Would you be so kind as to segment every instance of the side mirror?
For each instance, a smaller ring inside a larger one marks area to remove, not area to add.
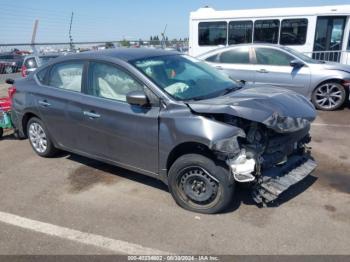
[[[297,59],[294,60],[293,59],[290,63],[290,66],[296,68],[300,68],[304,66],[304,63],[301,61]]]
[[[148,105],[149,103],[148,97],[146,95],[143,91],[131,91],[133,92],[129,92],[126,96],[126,100],[129,104],[133,105],[144,106]]]
[[[7,78],[5,82],[10,85],[13,85],[15,81],[12,79],[8,78],[8,80]]]

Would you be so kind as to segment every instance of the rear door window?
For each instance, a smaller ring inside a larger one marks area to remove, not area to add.
[[[221,53],[220,58],[220,63],[237,64],[248,64],[250,63],[249,54],[249,48],[247,47],[240,47],[242,48],[237,48]]]
[[[50,86],[68,90],[77,92],[81,92],[82,80],[83,70],[84,66],[84,62],[80,61],[79,62],[73,61],[75,62],[68,62],[54,65],[51,70],[49,79],[48,84]]]

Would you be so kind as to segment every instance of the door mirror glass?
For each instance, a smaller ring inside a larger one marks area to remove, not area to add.
[[[129,92],[126,96],[126,99],[128,103],[132,105],[145,106],[149,104],[149,100],[145,93],[142,91],[131,91],[133,92]]]
[[[304,66],[304,63],[301,61],[297,59],[294,60],[293,59],[290,63],[290,66],[295,68],[299,68]]]

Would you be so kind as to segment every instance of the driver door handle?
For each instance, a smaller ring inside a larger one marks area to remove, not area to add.
[[[52,104],[49,103],[45,100],[40,100],[39,99],[38,104],[44,107],[48,107]]]
[[[256,71],[259,73],[267,73],[269,72],[265,69],[261,69]]]
[[[84,115],[89,117],[90,118],[95,119],[96,118],[100,118],[100,115],[96,113],[89,111],[83,111],[83,113]]]
[[[215,66],[215,68],[219,70],[223,70],[223,67],[221,66]]]

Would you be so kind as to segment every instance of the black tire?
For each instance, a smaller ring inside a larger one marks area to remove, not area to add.
[[[234,182],[229,182],[229,170],[226,168],[219,165],[209,158],[198,154],[188,154],[180,157],[176,160],[169,170],[168,179],[169,189],[177,204],[186,209],[195,212],[209,214],[217,213],[224,210],[232,200],[234,192]]]
[[[317,109],[325,111],[331,111],[336,110],[343,106],[347,97],[347,93],[345,88],[340,83],[334,82],[325,82],[327,83],[323,83],[316,87],[312,94],[312,102]],[[332,91],[327,92],[327,88]]]
[[[2,138],[3,134],[3,128],[0,127],[0,140]]]
[[[51,157],[55,155],[58,151],[54,146],[52,141],[47,130],[47,129],[44,124],[39,118],[35,117],[33,117],[28,121],[27,126],[27,135],[29,139],[30,144],[35,152],[40,156],[43,157]],[[45,136],[46,143],[41,143],[41,146],[39,145],[40,143],[38,140],[34,140],[36,139],[34,138],[39,136],[34,136],[34,133],[31,133],[33,127],[35,130],[35,127],[38,127],[38,134],[41,134]]]

